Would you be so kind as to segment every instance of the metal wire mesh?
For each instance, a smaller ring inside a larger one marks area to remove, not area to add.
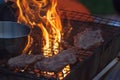
[[[120,27],[120,23],[119,21],[108,18],[101,17],[94,15],[87,14],[79,12],[71,11],[61,10],[60,14],[61,13],[62,13],[61,16],[62,14],[63,24],[64,26],[62,27],[66,27],[66,24],[70,22],[72,27],[73,27],[73,31],[71,32],[70,37],[73,37],[74,35],[83,31],[87,28],[90,28],[94,30],[100,29],[103,37],[106,42],[114,36],[120,32],[120,28],[118,27]],[[70,41],[69,39],[70,43],[73,43],[72,40],[73,42],[72,38]]]
[[[101,24],[109,25],[117,27],[120,27],[120,22],[117,20],[112,19],[104,17],[101,17],[96,15],[92,15],[84,13],[74,11],[60,10],[60,13],[62,13],[62,17],[61,15],[62,18],[68,17],[69,19],[81,21],[81,20],[84,21],[88,22],[93,20],[93,22]]]
[[[99,29],[101,29],[103,31],[102,34],[104,38],[106,41],[110,39],[112,37],[117,33],[120,32],[120,29],[118,27],[120,26],[120,22],[115,20],[105,18],[101,18],[101,17],[95,15],[91,15],[91,16],[87,14],[73,11],[69,11],[61,10],[62,14],[63,22],[62,20],[63,27],[69,24],[66,23],[70,22],[72,26],[73,28],[74,26],[74,28],[71,34],[70,35],[70,40],[68,40],[69,43],[73,43],[73,39],[71,39],[75,34],[82,31],[86,28]],[[10,80],[14,78],[12,77],[16,77],[16,80],[18,80],[20,78],[22,80],[57,80],[59,79],[51,78],[41,77],[37,77],[35,76],[22,73],[15,73],[9,70],[4,68],[5,67],[1,67],[0,70],[0,75],[2,74],[1,78],[3,75],[5,75],[3,76],[7,78],[2,78],[0,80]],[[6,76],[10,75],[9,76],[9,77]],[[86,57],[88,57],[87,55]]]

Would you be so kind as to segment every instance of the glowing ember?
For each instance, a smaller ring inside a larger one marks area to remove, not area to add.
[[[19,13],[18,22],[21,23],[25,24],[31,27],[32,28],[34,28],[36,26],[40,28],[42,32],[43,38],[44,39],[43,42],[43,54],[45,57],[49,57],[55,55],[53,54],[58,54],[60,46],[61,45],[59,45],[61,41],[62,29],[61,21],[59,15],[57,13],[56,8],[57,4],[57,0],[50,0],[52,1],[48,0],[16,0],[16,3],[19,9]],[[62,73],[65,74],[62,76],[65,76],[70,71],[70,67],[68,65],[63,71]],[[32,42],[31,43],[31,39],[29,36],[28,40],[28,44],[25,49],[24,52],[27,50]],[[52,75],[55,73],[51,73],[47,72],[49,73],[45,72],[48,74],[52,74]],[[29,54],[31,54],[31,49],[30,52]]]

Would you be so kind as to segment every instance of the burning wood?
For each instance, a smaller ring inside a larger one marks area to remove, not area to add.
[[[9,59],[8,64],[11,68],[15,67],[22,68],[26,66],[26,65],[30,65],[33,64],[38,61],[43,59],[43,56],[41,55],[31,55],[33,54],[30,55],[26,54],[22,54],[22,55]]]
[[[86,29],[86,30],[82,32],[77,34],[74,38],[74,46],[75,46],[82,49],[87,49],[93,46],[97,46],[101,44],[100,43],[104,41],[101,34],[101,30],[94,30]]]
[[[35,68],[39,69],[43,71],[48,71],[52,72],[50,71],[56,72],[61,71],[66,65],[70,64],[74,64],[77,60],[76,56],[77,50],[76,48],[69,48],[71,49],[64,50],[62,51],[58,54],[54,56],[47,58],[42,59],[44,60],[39,61],[35,64]]]

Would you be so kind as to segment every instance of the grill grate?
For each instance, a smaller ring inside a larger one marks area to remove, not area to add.
[[[80,21],[80,20],[88,22],[92,20],[96,23],[101,24],[110,25],[111,26],[120,27],[120,21],[111,19],[112,18],[109,18],[101,16],[101,17],[96,15],[92,15],[84,13],[74,11],[60,10],[60,12],[59,12],[62,16],[60,17],[65,18],[67,17],[69,19],[76,20]],[[91,20],[91,18],[92,18],[92,19]]]
[[[88,14],[79,13],[81,12],[69,11],[62,10],[59,12],[63,12],[61,13],[65,15],[62,15],[63,18],[67,18],[65,19],[63,19],[62,24],[63,22],[63,26],[69,25],[68,24],[70,21],[72,28],[73,26],[73,30],[70,35],[68,39],[69,39],[68,42],[71,43],[73,43],[73,36],[77,33],[83,31],[85,28],[100,29],[104,32],[102,32],[103,38],[104,38],[106,42],[116,34],[120,32],[120,29],[118,27],[120,26],[119,21],[114,20],[105,18],[103,18],[93,15],[89,16]],[[14,77],[14,80],[59,80],[55,78],[48,78],[43,76],[39,77],[37,77],[34,75],[22,73],[17,73],[10,71],[12,70],[7,69],[4,67],[0,67],[0,75],[1,79],[0,80],[13,80]],[[89,56],[91,55],[86,55],[84,59],[85,59]],[[83,54],[79,55],[82,56],[82,55]],[[74,69],[74,68],[75,67],[71,68]],[[79,67],[81,66],[76,66]],[[72,45],[74,44],[70,44]],[[68,16],[70,17],[67,17]]]

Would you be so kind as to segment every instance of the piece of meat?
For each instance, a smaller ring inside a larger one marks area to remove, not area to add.
[[[27,65],[33,64],[34,63],[44,58],[43,57],[42,55],[34,55],[30,54],[32,55],[24,54],[22,54],[16,57],[14,57],[8,60],[8,63],[9,67],[14,68],[12,67],[16,67],[21,68],[26,66]]]
[[[74,64],[77,60],[76,56],[77,50],[76,48],[69,48],[71,49],[64,50],[62,51],[58,54],[48,58],[44,58],[43,60],[39,61],[35,64],[35,68],[36,68],[42,71],[48,71],[52,72],[50,71],[56,72],[61,71],[66,65],[70,64]]]
[[[87,49],[93,46],[98,45],[96,46],[100,45],[101,42],[104,42],[104,40],[101,34],[101,30],[96,30],[86,29],[86,30],[82,32],[77,34],[74,38],[74,46],[79,48],[82,49]]]
[[[77,54],[78,60],[79,61],[83,61],[94,53],[92,52],[94,51],[80,49]]]

